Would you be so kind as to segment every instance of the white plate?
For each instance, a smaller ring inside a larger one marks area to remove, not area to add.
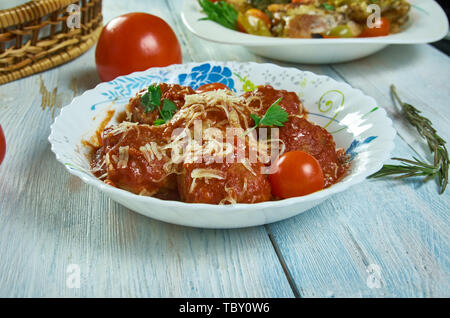
[[[214,42],[244,46],[256,54],[279,60],[301,63],[334,63],[348,61],[367,56],[376,52],[390,44],[405,44],[428,43],[440,40],[447,35],[449,27],[447,18],[441,7],[433,0],[409,0],[412,6],[408,24],[402,32],[383,37],[367,38],[325,39],[305,39],[275,38],[251,35],[231,30],[211,21],[198,21],[205,16],[197,2],[193,0],[185,0],[182,12],[182,19],[187,28],[198,37]]]
[[[271,64],[224,62],[207,62],[171,66],[166,68],[153,68],[146,71],[120,77],[110,82],[102,83],[95,88],[74,99],[70,105],[64,107],[52,126],[49,140],[56,157],[70,172],[106,194],[112,199],[137,212],[156,219],[176,224],[207,228],[232,228],[254,226],[286,219],[313,207],[337,193],[346,190],[351,186],[363,181],[366,177],[380,169],[384,161],[389,158],[395,134],[391,121],[373,98],[366,96],[359,90],[325,76],[320,76],[293,68],[284,68]],[[108,185],[94,177],[90,170],[88,161],[83,154],[82,140],[94,134],[100,121],[104,118],[108,109],[123,111],[128,99],[141,89],[155,82],[166,82],[192,86],[194,89],[205,83],[218,82],[224,83],[239,94],[255,85],[270,84],[276,88],[297,92],[309,112],[308,119],[325,127],[333,136],[338,147],[346,149],[353,161],[347,177],[329,188],[306,196],[277,201],[249,204],[222,205],[190,204],[174,201],[165,201],[150,197],[140,196]]]

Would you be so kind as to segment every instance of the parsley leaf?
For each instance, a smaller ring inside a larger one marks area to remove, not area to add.
[[[326,3],[324,3],[322,4],[325,9],[329,11],[333,11],[334,10],[334,6]]]
[[[142,95],[140,100],[142,105],[144,106],[144,112],[147,113],[154,110],[160,106],[161,102],[161,96],[162,94],[159,85],[153,85],[148,87],[148,89],[146,93]]]
[[[164,99],[163,102],[163,106],[161,110],[160,109],[160,114],[162,118],[165,122],[167,122],[172,118],[174,113],[177,111],[177,107],[175,103],[168,99]]]
[[[254,114],[250,114],[250,117],[255,121],[255,126],[248,130],[245,134],[247,134],[253,130],[260,126],[277,126],[282,127],[288,119],[289,115],[279,104],[283,98],[279,98],[268,108],[265,114],[262,118]]]
[[[274,102],[267,110],[264,116],[261,119],[259,116],[252,114],[250,116],[255,122],[255,126],[277,126],[282,127],[288,119],[288,114],[279,104],[283,98],[280,98]]]
[[[237,23],[238,11],[230,4],[222,0],[218,2],[214,3],[208,0],[198,0],[199,4],[202,8],[207,17],[198,20],[210,20],[220,24],[225,27],[230,29],[237,30]]]
[[[159,85],[153,85],[149,86],[147,92],[141,96],[140,101],[144,108],[145,113],[158,109],[161,118],[154,121],[154,125],[160,125],[164,124],[170,120],[173,116],[173,114],[177,111],[177,107],[175,103],[168,99],[167,98],[162,101],[163,104],[161,109],[161,98],[162,94],[161,89]]]
[[[160,118],[160,119],[155,120],[153,124],[153,125],[158,126],[162,125],[166,123],[165,120]]]

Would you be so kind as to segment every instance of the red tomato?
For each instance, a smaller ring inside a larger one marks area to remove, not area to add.
[[[271,167],[268,177],[271,184],[273,195],[282,198],[288,198],[306,195],[323,189],[324,185],[324,176],[320,164],[314,157],[303,151],[292,151],[286,153],[279,157],[275,163]]]
[[[6,150],[6,144],[5,137],[3,133],[2,127],[0,125],[0,164],[1,164],[4,158]]]
[[[151,67],[162,67],[174,64],[178,64],[182,62],[182,55],[180,46],[175,34],[168,24],[159,17],[145,13],[138,12],[125,14],[115,18],[108,22],[102,31],[97,45],[95,54],[98,73],[102,81],[109,81],[121,75],[125,75],[133,72],[145,70]]]
[[[381,18],[381,19],[377,21],[374,27],[372,28],[365,27],[364,31],[358,36],[361,37],[372,37],[385,36],[389,35],[390,31],[390,23],[388,19],[386,18]]]
[[[225,89],[229,90],[229,89],[225,84],[219,83],[212,83],[208,84],[205,84],[197,88],[196,93],[202,93],[210,91],[217,90]]]
[[[255,8],[252,8],[246,11],[246,13],[247,15],[255,17],[262,20],[266,25],[268,29],[270,29],[272,24],[270,19],[264,12],[260,10]]]

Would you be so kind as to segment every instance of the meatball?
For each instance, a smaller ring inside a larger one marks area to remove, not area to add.
[[[227,100],[227,104],[220,98],[214,102],[208,102],[214,93],[206,93],[199,96],[198,102],[193,107],[199,107],[201,114],[196,118],[201,121],[201,134],[200,139],[201,147],[197,148],[193,146],[198,144],[199,140],[194,138],[195,125],[190,128],[191,133],[185,149],[190,149],[183,158],[178,179],[178,191],[182,201],[190,203],[208,203],[212,204],[239,203],[255,203],[270,200],[271,196],[271,188],[266,175],[262,173],[265,167],[261,162],[250,163],[250,159],[258,159],[250,157],[250,152],[255,150],[254,141],[249,144],[250,136],[242,138],[244,130],[239,129],[245,120],[250,118],[241,99],[237,98],[228,99],[227,94],[221,97]],[[237,130],[227,130],[230,128],[237,128]]]
[[[143,89],[134,97],[130,99],[129,104],[125,107],[128,113],[132,122],[137,122],[142,124],[146,124],[153,125],[154,121],[160,117],[158,109],[145,113],[145,107],[142,105],[140,100],[143,93],[147,92],[147,89]],[[168,99],[174,102],[178,109],[179,109],[184,105],[185,101],[184,96],[190,94],[195,94],[194,90],[190,87],[186,86],[181,86],[177,84],[172,84],[160,83],[159,86],[161,90],[161,100]]]
[[[235,163],[183,163],[182,172],[178,177],[178,189],[182,201],[190,203],[207,203],[211,204],[238,203],[254,203],[267,201],[271,199],[271,188],[267,176],[261,172],[262,164],[258,163],[252,164],[248,168],[242,163],[233,162]]]
[[[320,164],[324,175],[325,187],[332,185],[344,174],[347,169],[346,162],[347,158],[343,150],[336,151],[336,147],[332,136],[323,128],[307,121],[306,119],[297,117],[290,117],[289,121],[279,130],[280,138],[284,143],[286,152],[291,151],[300,150],[308,153],[316,158]]]
[[[164,128],[160,126],[151,126],[134,123],[124,122],[118,125],[109,127],[105,129],[102,135],[102,146],[97,150],[91,163],[94,174],[108,184],[137,194],[150,195],[165,193],[176,190],[176,177],[170,172],[170,159],[166,151],[160,148],[167,142],[163,136]]]
[[[304,112],[304,108],[302,103],[299,98],[295,92],[291,92],[284,90],[277,90],[268,84],[264,86],[260,86],[255,90],[244,94],[243,97],[247,99],[251,100],[249,106],[253,109],[254,113],[261,117],[264,115],[269,107],[280,98],[282,98],[280,105],[288,114],[293,115],[299,115]]]
[[[304,14],[300,15],[296,15],[292,17],[288,21],[285,28],[285,36],[291,38],[311,38],[313,34],[321,34],[325,33],[330,30],[329,24],[327,20],[331,20],[329,16],[322,15],[308,14]]]

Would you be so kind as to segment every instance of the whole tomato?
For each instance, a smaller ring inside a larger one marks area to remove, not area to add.
[[[4,158],[6,150],[6,144],[5,137],[3,133],[3,131],[1,125],[0,126],[0,164],[1,164]]]
[[[99,75],[102,81],[109,81],[121,75],[125,75],[133,72],[145,70],[151,67],[162,67],[174,64],[178,64],[182,62],[182,55],[180,45],[175,34],[169,25],[159,17],[145,13],[137,12],[122,15],[113,19],[106,24],[101,34],[97,45],[95,54],[97,69]]]

